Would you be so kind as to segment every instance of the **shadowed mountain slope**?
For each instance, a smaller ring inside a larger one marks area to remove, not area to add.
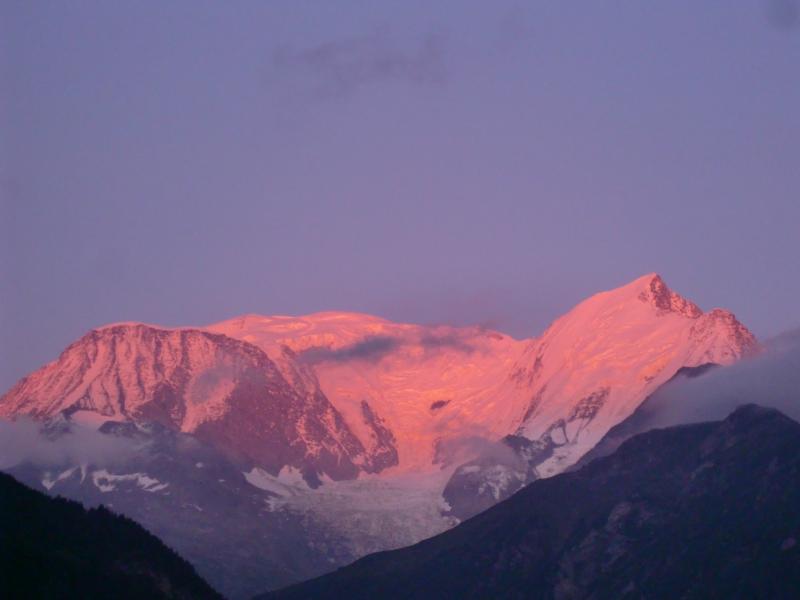
[[[514,496],[452,530],[408,548],[371,555],[332,574],[261,597],[270,599],[381,598],[532,598],[551,599],[584,598],[742,598],[791,598],[800,588],[800,438],[800,425],[776,411],[750,405],[739,408],[723,421],[654,430],[629,439],[613,454],[595,461],[578,471],[535,482]]]
[[[87,511],[77,503],[60,498],[50,498],[19,483],[10,476],[0,473],[0,596],[6,598],[127,598],[213,599],[221,597],[197,575],[193,567],[138,524],[125,517],[114,514],[102,507]]]

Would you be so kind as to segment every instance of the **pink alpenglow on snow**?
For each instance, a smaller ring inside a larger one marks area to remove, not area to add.
[[[192,433],[234,456],[277,476],[285,467],[299,470],[315,482],[320,477],[341,480],[379,473],[385,476],[440,471],[447,462],[439,453],[450,441],[477,438],[495,442],[510,434],[553,444],[555,451],[538,469],[540,477],[558,473],[578,460],[614,425],[629,416],[648,395],[683,367],[708,363],[729,364],[758,350],[756,339],[731,313],[717,308],[707,313],[669,289],[659,276],[651,273],[617,289],[593,295],[559,318],[538,338],[523,340],[480,327],[434,327],[396,323],[364,314],[329,312],[300,317],[247,315],[204,327],[171,329],[133,323],[111,325],[96,329],[68,347],[57,359],[20,381],[0,399],[0,416],[50,417],[63,412],[85,421],[120,420],[154,421],[176,430]]]

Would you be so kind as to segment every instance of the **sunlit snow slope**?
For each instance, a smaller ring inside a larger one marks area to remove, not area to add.
[[[322,313],[303,317],[269,317],[245,316],[211,326],[210,330],[256,344],[272,356],[280,356],[282,345],[291,348],[303,363],[312,366],[326,395],[341,413],[351,430],[369,447],[371,434],[364,421],[362,407],[365,402],[381,416],[394,436],[399,455],[399,471],[432,468],[438,440],[469,435],[498,439],[518,426],[522,398],[509,379],[509,374],[527,344],[500,333],[480,328],[427,327],[394,323],[366,315],[347,313]]]

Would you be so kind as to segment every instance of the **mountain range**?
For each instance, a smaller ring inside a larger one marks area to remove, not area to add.
[[[27,484],[93,505],[106,504],[144,524],[190,560],[209,581],[224,593],[237,598],[316,576],[372,552],[405,546],[447,530],[538,479],[552,477],[571,467],[681,369],[729,364],[760,351],[757,340],[731,313],[719,308],[706,312],[668,288],[660,276],[651,273],[617,289],[592,296],[555,321],[541,336],[521,341],[485,328],[411,325],[353,313],[322,313],[301,317],[247,315],[204,327],[168,328],[138,323],[118,323],[95,329],[66,348],[57,359],[21,380],[0,399],[0,418],[20,421],[32,417],[53,444],[87,430],[136,448],[124,458],[108,464],[101,457],[53,461],[21,460],[5,468]]]

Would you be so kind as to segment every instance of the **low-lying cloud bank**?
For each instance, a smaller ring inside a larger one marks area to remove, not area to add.
[[[72,423],[67,430],[55,432],[44,430],[42,424],[29,419],[22,418],[15,421],[0,420],[0,469],[9,469],[23,463],[30,463],[44,467],[55,467],[65,465],[78,465],[91,464],[99,466],[118,464],[134,456],[140,448],[134,441],[106,434]]]
[[[785,333],[766,342],[764,352],[756,357],[745,360],[728,367],[714,369],[699,377],[689,379],[681,378],[665,386],[648,401],[647,412],[647,428],[664,427],[680,424],[723,419],[738,406],[750,403],[775,408],[794,419],[800,421],[800,329]]]

